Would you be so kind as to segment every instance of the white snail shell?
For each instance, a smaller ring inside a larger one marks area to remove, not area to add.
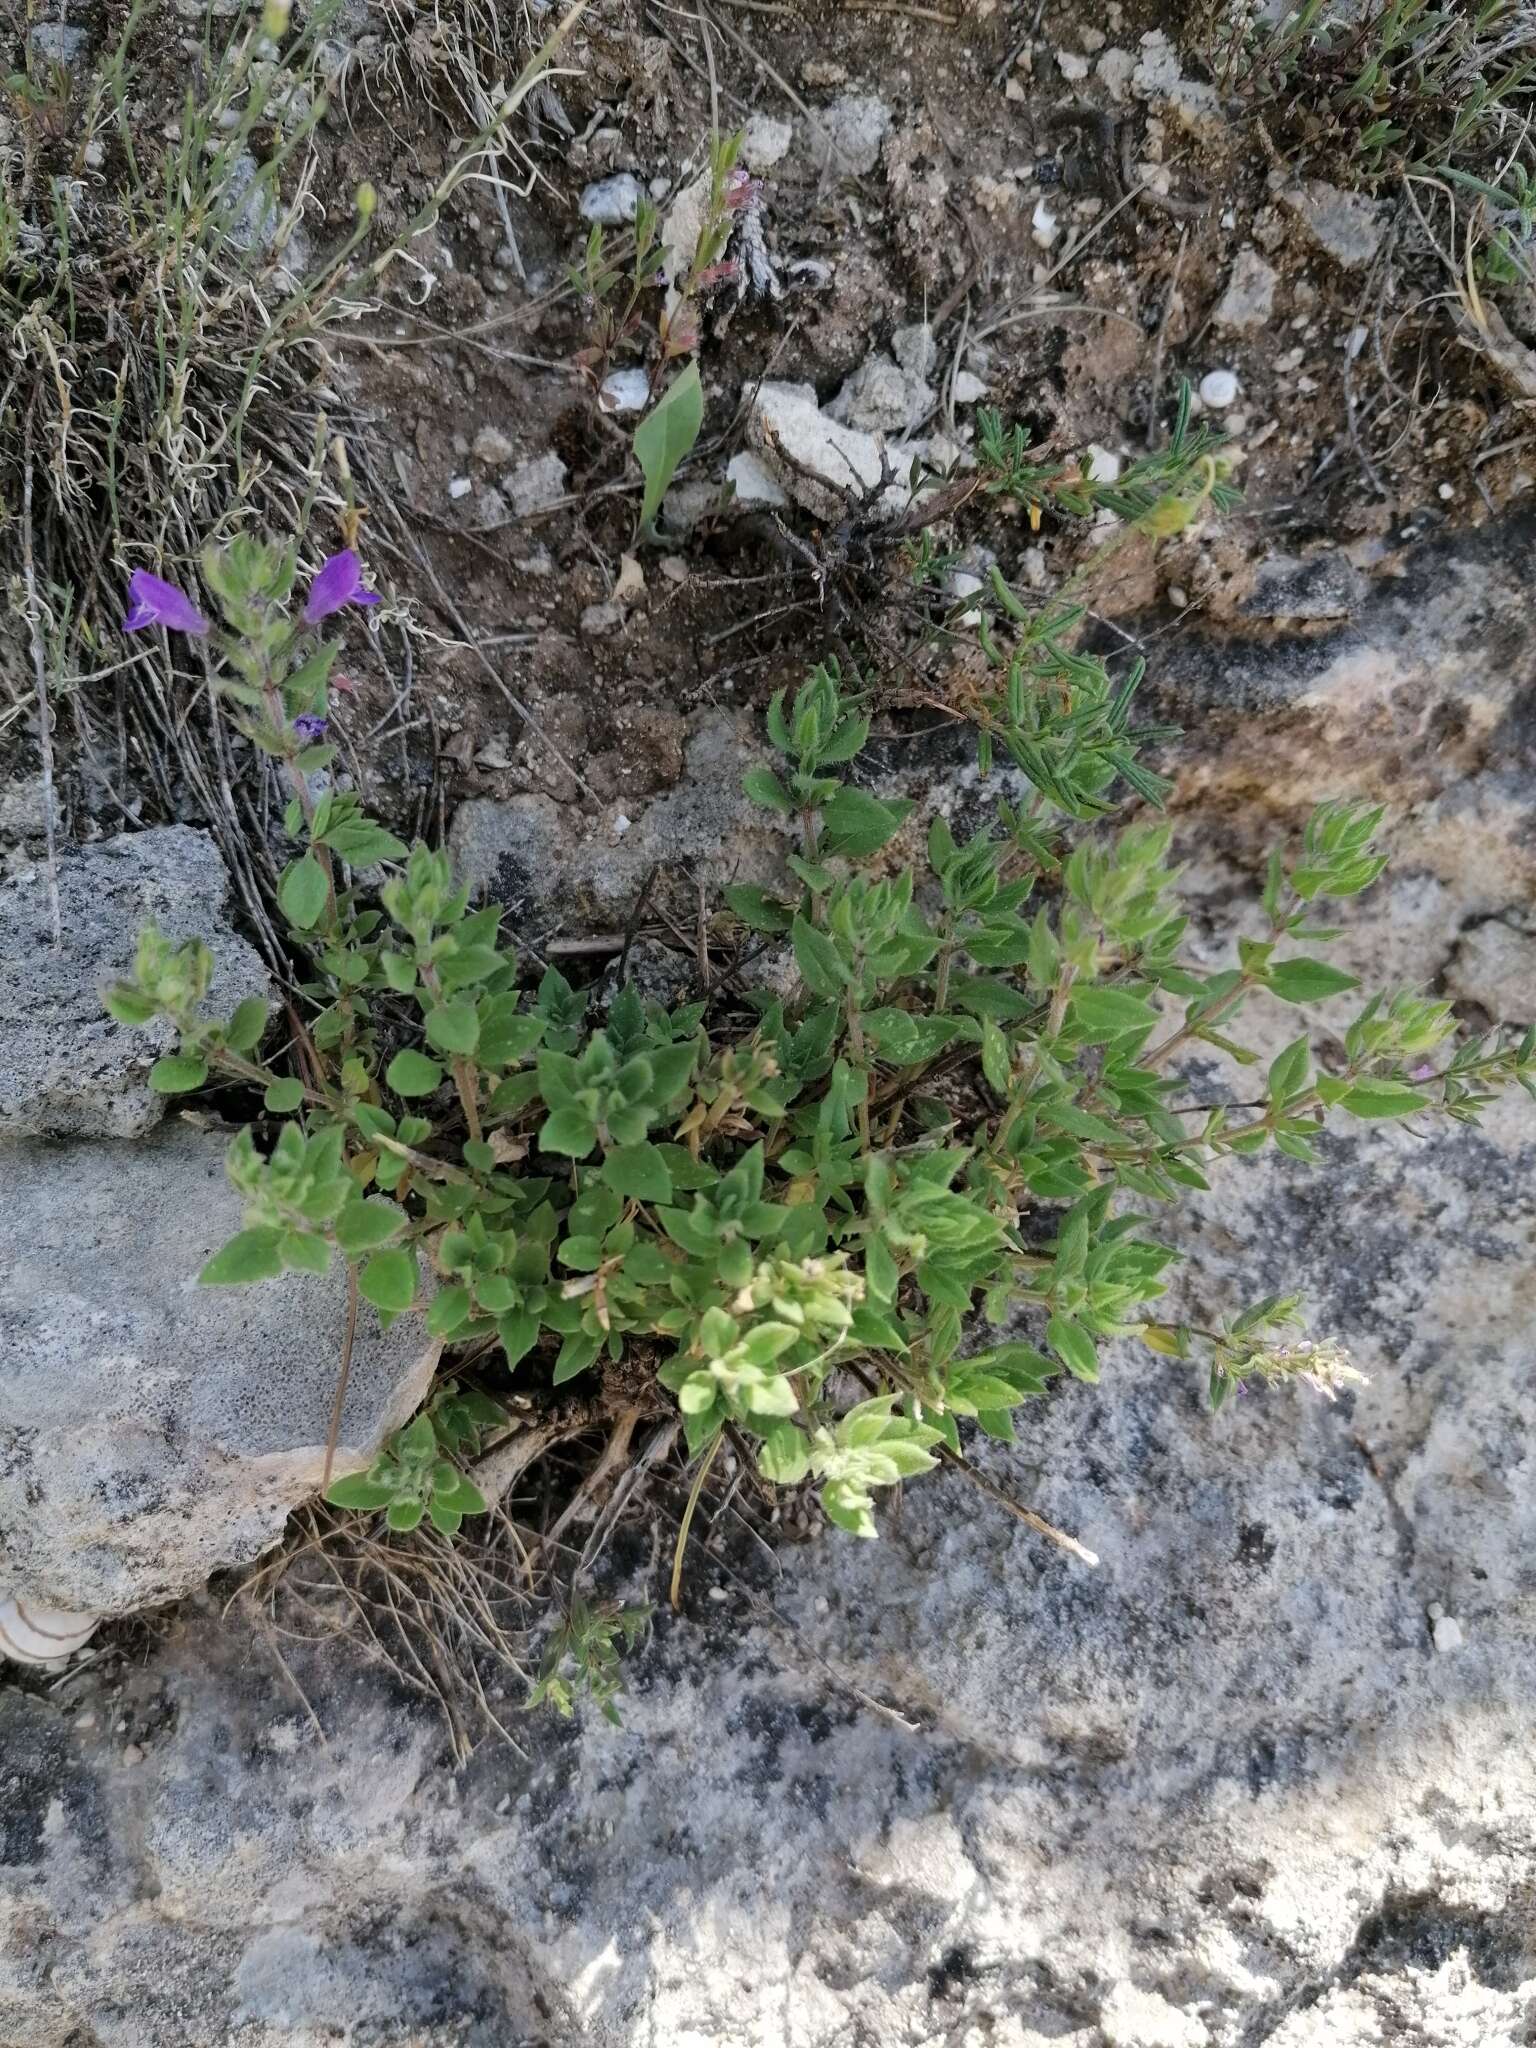
[[[9,1598],[0,1598],[0,1658],[9,1658],[17,1662],[44,1665],[63,1660],[85,1644],[102,1618],[97,1614],[55,1610]]]

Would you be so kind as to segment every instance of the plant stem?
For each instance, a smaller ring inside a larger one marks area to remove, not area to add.
[[[680,1526],[675,1550],[669,1590],[669,1601],[674,1612],[679,1611],[683,1562],[688,1536],[703,1488],[715,1457],[723,1440],[723,1433],[717,1433],[703,1458],[689,1494]]]
[[[347,1264],[348,1300],[346,1322],[336,1390],[333,1402],[326,1444],[321,1487],[322,1493],[329,1487],[336,1448],[338,1442],[351,1365],[359,1304],[357,1269],[350,1259]]]
[[[846,1003],[846,1015],[851,1047],[856,1061],[864,1077],[865,1091],[857,1106],[861,1147],[866,1153],[871,1149],[869,1100],[870,1078],[862,1020],[854,993],[850,990]]]

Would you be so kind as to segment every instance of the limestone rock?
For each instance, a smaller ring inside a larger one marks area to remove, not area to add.
[[[1360,194],[1345,191],[1315,178],[1280,194],[1313,241],[1345,269],[1359,269],[1374,259],[1385,228],[1379,205]]]
[[[1364,599],[1364,579],[1345,555],[1331,549],[1303,558],[1276,556],[1261,564],[1255,576],[1254,588],[1241,607],[1246,615],[1271,619],[1330,620],[1350,618]]]
[[[6,1360],[0,1390],[0,1591],[43,1607],[112,1613],[173,1599],[201,1586],[215,1569],[249,1561],[276,1542],[289,1512],[318,1488],[345,1321],[345,1286],[339,1266],[328,1276],[291,1274],[250,1288],[199,1289],[196,1278],[204,1261],[241,1227],[241,1203],[224,1175],[226,1135],[175,1122],[136,1146],[26,1142],[0,1150],[0,1348]],[[421,1401],[433,1363],[420,1317],[406,1314],[383,1336],[366,1304],[358,1323],[336,1469],[357,1470]]]
[[[1514,1024],[1536,1023],[1536,938],[1494,917],[1463,931],[1445,974],[1447,990],[1460,999],[1476,1002],[1496,1022]]]
[[[879,436],[839,422],[820,409],[812,385],[767,381],[757,387],[748,418],[747,435],[773,477],[791,497],[821,518],[836,520],[863,494],[877,491],[889,476],[879,502],[890,512],[903,508],[911,496],[904,481],[913,449],[892,443],[888,448]]]
[[[922,377],[911,374],[890,357],[876,350],[847,379],[826,410],[829,418],[863,431],[899,435],[916,428],[937,403],[937,393]]]
[[[175,1047],[175,1031],[163,1021],[137,1029],[117,1024],[102,1007],[102,991],[131,967],[141,926],[152,921],[173,939],[203,938],[216,960],[207,1013],[227,1017],[244,997],[269,993],[266,969],[252,947],[230,929],[225,913],[228,879],[215,844],[206,833],[173,825],[60,851],[58,869],[62,946],[53,949],[45,867],[40,861],[0,884],[0,1140],[38,1135],[140,1136],[164,1115],[166,1099],[148,1089],[146,1076],[154,1060]]]
[[[793,138],[792,122],[758,111],[748,119],[744,126],[741,155],[746,168],[759,174],[775,166],[788,154]]]
[[[639,181],[631,172],[620,172],[586,186],[580,196],[578,210],[583,220],[606,226],[622,226],[634,220],[644,190]]]
[[[872,173],[879,163],[882,146],[892,126],[891,110],[882,100],[870,95],[845,95],[818,111],[807,125],[812,162],[835,175]]]
[[[558,455],[551,451],[524,462],[503,479],[503,487],[517,516],[524,517],[557,504],[566,491],[567,467]]]
[[[1247,332],[1263,327],[1272,318],[1278,275],[1251,246],[1240,251],[1234,261],[1226,289],[1212,316],[1214,326],[1232,331]]]
[[[742,450],[732,457],[726,466],[726,476],[734,491],[734,502],[745,508],[764,506],[775,508],[787,506],[789,499],[758,456],[747,450]]]

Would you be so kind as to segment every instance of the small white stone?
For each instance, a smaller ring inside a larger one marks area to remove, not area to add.
[[[1068,51],[1056,52],[1057,62],[1062,75],[1068,82],[1079,83],[1087,78],[1089,70],[1089,61],[1086,56]]]
[[[1123,101],[1127,98],[1133,74],[1136,68],[1136,60],[1132,53],[1120,48],[1109,48],[1099,56],[1095,69],[1100,80],[1114,100]]]
[[[1204,404],[1213,410],[1224,410],[1234,403],[1238,394],[1238,380],[1234,372],[1228,369],[1218,369],[1207,373],[1201,380],[1199,387],[1199,395]]]
[[[960,370],[955,376],[952,393],[954,403],[958,405],[974,404],[986,396],[988,387],[984,380],[968,370]]]
[[[1038,199],[1033,211],[1031,223],[1033,241],[1044,250],[1050,248],[1058,237],[1060,230],[1058,221],[1044,197]]]
[[[448,496],[454,500],[460,500],[469,495],[473,487],[472,480],[466,476],[460,476],[451,479],[448,486]]]
[[[632,821],[626,813],[618,812],[612,822],[612,828],[615,838],[622,838],[631,828]]]
[[[637,367],[627,367],[613,371],[604,379],[599,392],[599,402],[604,412],[612,414],[634,413],[644,410],[649,396],[649,377],[644,369]]]
[[[1182,586],[1170,585],[1167,589],[1167,596],[1169,603],[1177,609],[1184,609],[1188,603],[1187,593]]]
[[[766,170],[780,162],[788,152],[793,138],[792,123],[770,115],[758,113],[750,117],[743,130],[741,156],[747,167],[754,171]]]
[[[1447,482],[1443,482],[1437,488],[1437,494],[1442,501],[1449,501],[1455,498],[1455,489],[1453,485]]]
[[[1102,483],[1113,483],[1120,477],[1122,469],[1122,457],[1099,444],[1091,443],[1087,449],[1088,460],[1085,473],[1090,481]]]
[[[564,462],[552,451],[519,465],[503,481],[503,487],[510,496],[515,513],[521,518],[557,503],[564,493],[567,472]]]
[[[734,488],[736,503],[744,507],[756,506],[783,507],[789,503],[788,497],[759,457],[750,451],[743,450],[731,458],[726,468],[726,477]]]
[[[588,185],[581,195],[578,210],[584,220],[607,226],[617,226],[634,221],[642,194],[642,186],[632,173],[622,172]]]
[[[507,435],[495,426],[486,426],[477,431],[472,444],[471,451],[476,462],[487,467],[500,467],[510,461],[514,451],[512,442]]]
[[[1450,1615],[1441,1615],[1433,1623],[1433,1640],[1435,1650],[1440,1653],[1450,1653],[1461,1647],[1465,1639],[1461,1623]]]

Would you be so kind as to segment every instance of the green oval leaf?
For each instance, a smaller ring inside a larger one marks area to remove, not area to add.
[[[673,1194],[672,1179],[662,1155],[654,1144],[642,1143],[608,1151],[601,1167],[602,1180],[617,1193],[643,1201],[670,1202]]]
[[[1273,964],[1268,971],[1265,984],[1273,995],[1289,1003],[1314,1002],[1357,988],[1359,984],[1357,978],[1316,959],[1300,957]]]
[[[399,1096],[409,1098],[430,1095],[441,1085],[445,1071],[439,1063],[412,1049],[404,1049],[393,1058],[385,1074],[386,1085]]]
[[[350,1257],[382,1246],[398,1235],[405,1222],[404,1213],[393,1203],[379,1199],[351,1201],[342,1211],[334,1225],[336,1240],[341,1250]]]
[[[264,1095],[264,1105],[269,1111],[279,1114],[288,1114],[300,1109],[304,1099],[304,1085],[296,1078],[283,1077],[269,1084]]]
[[[436,1049],[450,1056],[467,1056],[475,1053],[479,1036],[479,1023],[474,1005],[467,1002],[454,1002],[434,1009],[427,1014],[425,1021],[425,1033],[428,1040]]]
[[[260,1043],[267,1027],[270,1006],[264,998],[252,997],[241,1002],[237,1007],[225,1031],[225,1041],[232,1050],[244,1053],[252,1050]]]
[[[276,1276],[284,1269],[280,1247],[284,1233],[274,1228],[245,1229],[228,1241],[204,1266],[199,1276],[199,1284],[207,1286],[245,1285]]]
[[[1430,1105],[1431,1098],[1422,1092],[1398,1081],[1383,1079],[1354,1083],[1342,1097],[1340,1105],[1361,1119],[1382,1119],[1406,1116]]]
[[[1076,1029],[1093,1043],[1125,1031],[1151,1029],[1157,1022],[1157,1013],[1149,1003],[1128,991],[1089,984],[1074,986],[1069,999],[1069,1014]]]
[[[328,891],[324,869],[312,853],[308,853],[286,869],[279,884],[279,900],[285,914],[297,929],[308,932],[318,921],[327,903]]]
[[[690,361],[686,369],[678,376],[635,433],[633,446],[646,483],[639,524],[643,528],[651,524],[678,465],[693,448],[703,423],[704,403],[697,361]]]
[[[418,1277],[415,1256],[406,1249],[379,1252],[362,1267],[359,1280],[359,1291],[375,1307],[395,1314],[409,1308],[415,1299]]]
[[[148,1077],[150,1087],[156,1092],[167,1094],[187,1092],[203,1085],[207,1078],[208,1068],[206,1060],[198,1055],[174,1055],[160,1058],[151,1066]]]
[[[338,1477],[325,1492],[324,1498],[331,1505],[365,1511],[385,1506],[394,1498],[394,1489],[387,1482],[375,1479],[365,1472]]]
[[[1058,1313],[1050,1318],[1047,1328],[1047,1342],[1073,1376],[1085,1381],[1096,1382],[1100,1374],[1096,1347],[1092,1338],[1082,1326]]]

